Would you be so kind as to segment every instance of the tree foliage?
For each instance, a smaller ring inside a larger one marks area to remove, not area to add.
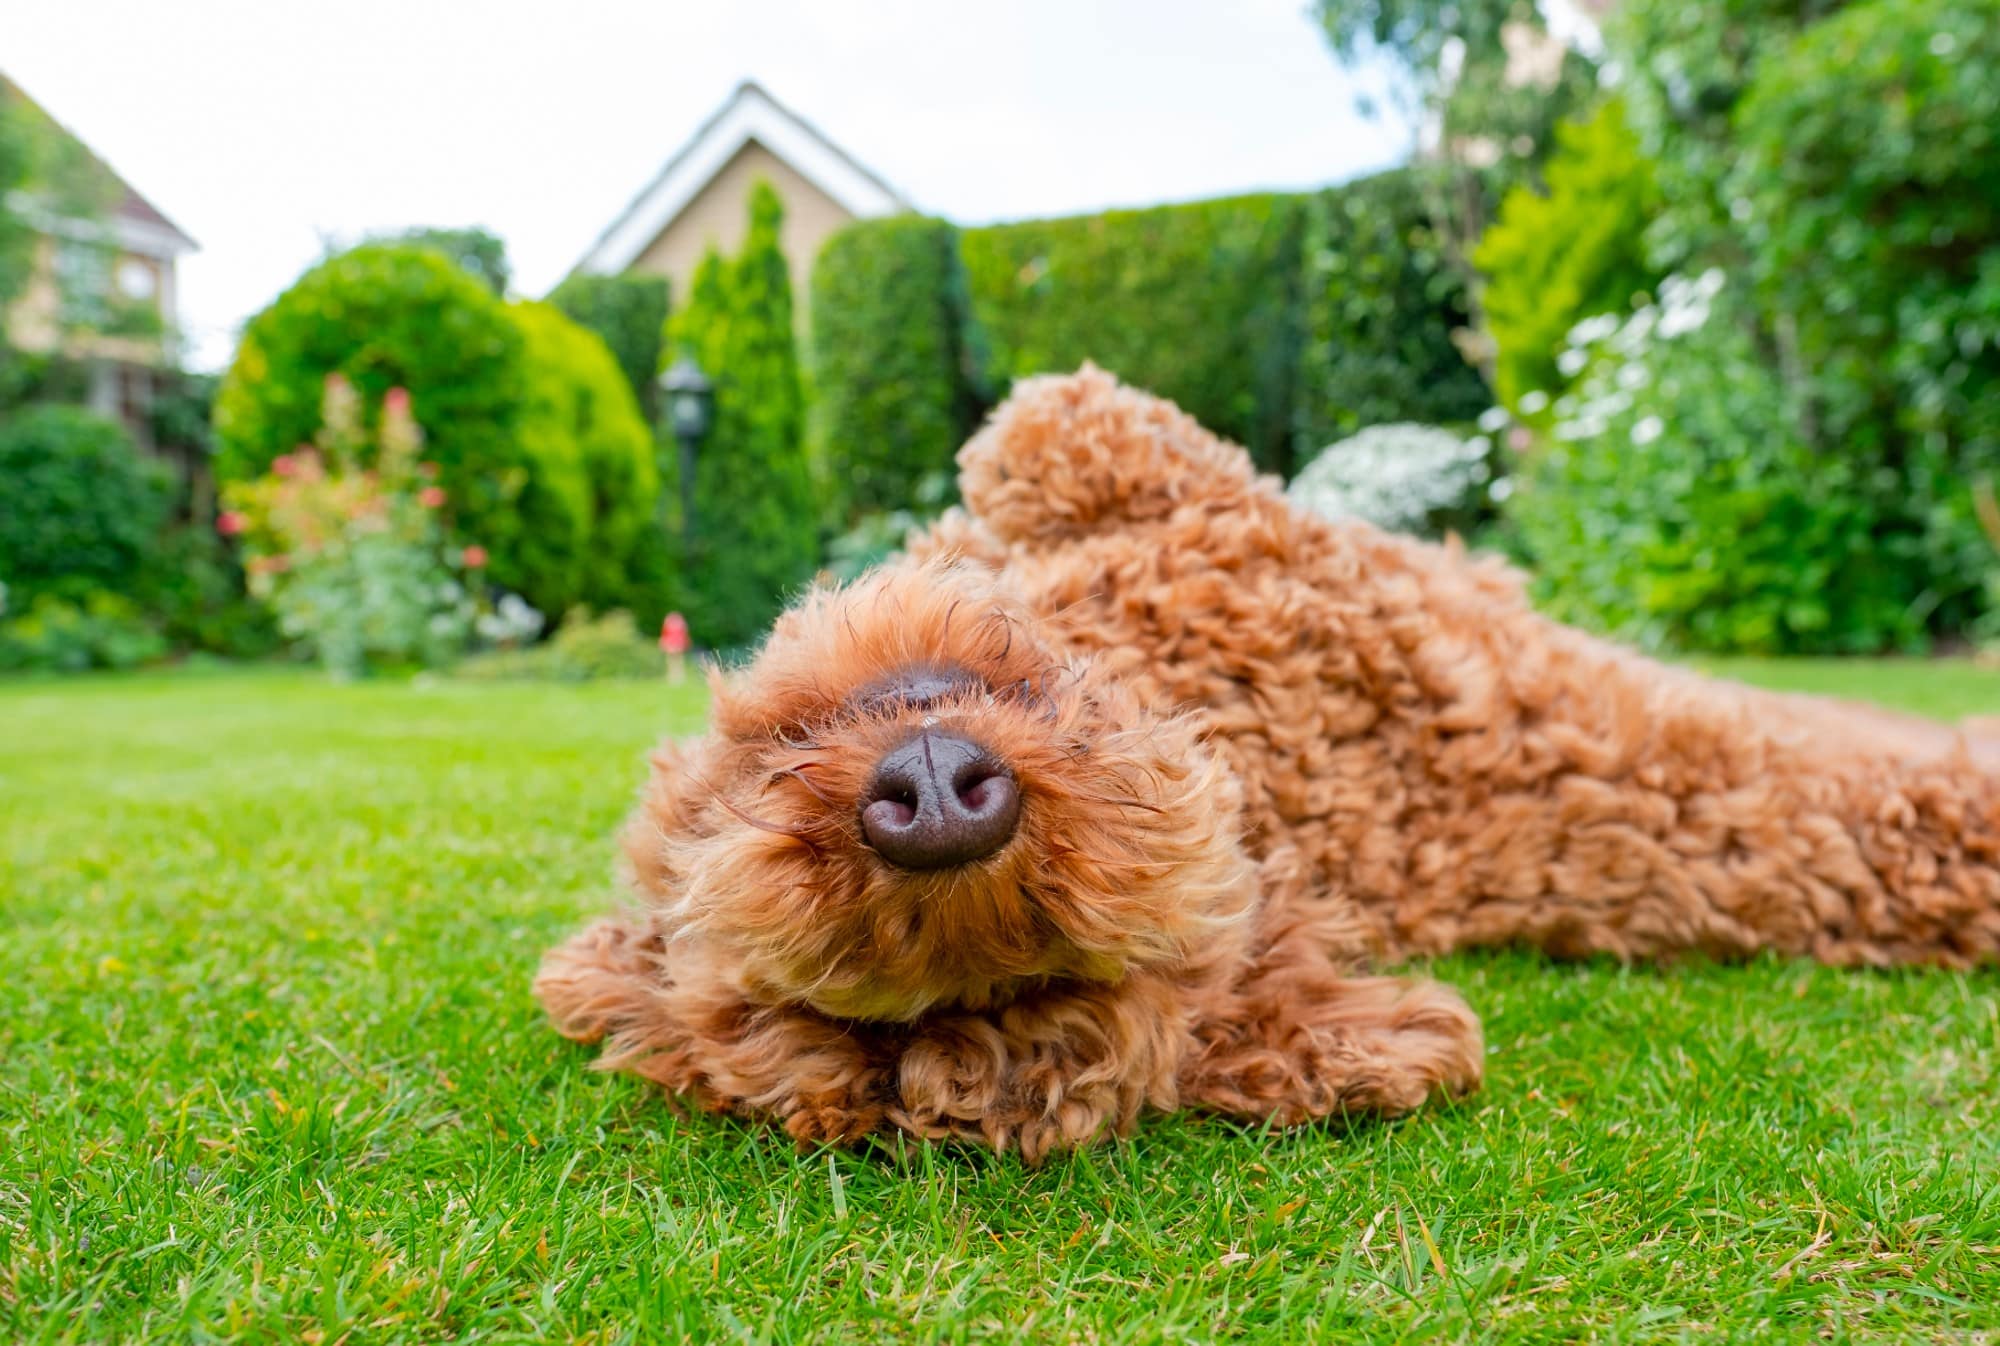
[[[567,278],[550,293],[547,300],[575,322],[593,331],[609,348],[631,389],[648,427],[658,423],[656,377],[663,367],[664,329],[670,313],[669,282],[663,277],[635,274],[604,275],[580,274]]]
[[[511,268],[502,239],[487,230],[479,228],[416,228],[388,237],[385,241],[430,249],[444,255],[481,282],[497,297],[504,297],[511,279]]]
[[[98,590],[130,595],[147,577],[171,503],[174,484],[164,465],[140,454],[121,425],[74,407],[42,405],[0,422],[0,576],[9,609],[24,610],[33,597],[45,593],[76,599]]]
[[[714,385],[713,425],[699,449],[691,498],[694,517],[680,519],[685,538],[676,581],[680,604],[698,644],[718,648],[740,647],[757,639],[794,591],[811,577],[819,548],[818,520],[805,450],[803,397],[795,341],[789,273],[779,240],[784,208],[774,189],[761,180],[751,192],[749,229],[739,255],[727,262],[712,249],[697,268],[687,302],[670,323],[670,353],[686,352],[698,362]]]

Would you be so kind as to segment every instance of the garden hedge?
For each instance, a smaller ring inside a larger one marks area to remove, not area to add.
[[[815,397],[813,432],[817,455],[829,470],[833,522],[844,527],[865,514],[910,506],[927,476],[953,472],[953,454],[975,426],[983,409],[976,355],[969,345],[968,294],[956,228],[943,220],[907,215],[863,223],[836,234],[824,247],[813,271],[812,346]]]
[[[609,348],[629,385],[648,427],[658,424],[656,378],[662,369],[663,334],[670,311],[669,283],[665,277],[636,274],[599,275],[582,273],[565,279],[548,297],[548,301],[575,322],[597,334]]]
[[[909,217],[858,223],[828,242],[814,271],[815,375],[822,459],[835,479],[854,481],[856,513],[907,505],[923,472],[949,466],[949,452],[1014,378],[1094,361],[1132,383],[1174,399],[1206,424],[1246,446],[1265,469],[1287,473],[1326,444],[1368,423],[1469,420],[1488,404],[1479,375],[1461,360],[1450,336],[1466,319],[1463,293],[1428,228],[1421,195],[1407,173],[1395,172],[1310,195],[1259,195],[958,231],[955,265],[949,225]]]
[[[157,460],[141,455],[121,425],[75,407],[50,405],[30,408],[0,423],[0,582],[6,586],[6,610],[23,612],[40,593],[76,598],[100,590],[128,596],[147,580],[175,490],[169,471]]]

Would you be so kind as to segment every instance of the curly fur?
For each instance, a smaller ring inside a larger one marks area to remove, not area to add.
[[[2000,787],[1991,740],[1871,709],[1752,691],[1659,665],[1536,616],[1498,562],[1294,511],[1246,459],[1174,408],[1090,369],[1026,382],[960,454],[965,506],[913,541],[908,557],[847,588],[818,588],[781,619],[748,669],[714,681],[713,726],[703,739],[663,748],[624,841],[640,903],[551,953],[535,987],[562,1033],[608,1043],[604,1060],[720,1110],[776,1117],[801,1141],[850,1140],[884,1128],[1017,1147],[1030,1159],[1131,1127],[1146,1108],[1198,1107],[1287,1125],[1336,1114],[1398,1114],[1481,1081],[1479,1022],[1447,987],[1366,973],[1377,964],[1474,945],[1521,944],[1559,955],[1740,957],[1765,948],[1839,964],[1984,963],[2000,952]],[[866,845],[857,815],[872,765],[927,715],[975,738],[1015,769],[1023,802],[1017,835],[989,860],[915,874],[889,867]],[[855,695],[895,668],[945,663],[976,679],[943,703],[915,709]]]

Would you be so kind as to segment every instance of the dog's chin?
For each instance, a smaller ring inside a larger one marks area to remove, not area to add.
[[[747,978],[758,1000],[802,1005],[831,1018],[905,1024],[938,1013],[995,1011],[1056,982],[1114,983],[1129,973],[1129,958],[1118,948],[1084,948],[1062,930],[1062,909],[1077,897],[1020,879],[1036,866],[1032,857],[1012,855],[956,870],[912,874],[857,857],[855,863],[870,871],[861,902],[841,902],[835,894],[854,888],[839,884],[801,895],[796,925],[786,931],[763,931],[744,952]]]

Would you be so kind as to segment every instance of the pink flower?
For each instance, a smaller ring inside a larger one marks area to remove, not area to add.
[[[388,390],[384,397],[384,414],[399,417],[407,416],[410,411],[410,395],[407,389],[399,386]]]
[[[282,454],[273,459],[271,467],[272,472],[280,477],[291,477],[297,472],[298,462],[292,455]]]
[[[216,518],[216,528],[218,533],[227,537],[233,537],[241,534],[248,528],[248,519],[244,514],[233,510],[224,510]]]
[[[441,507],[446,502],[447,496],[443,488],[434,485],[425,487],[419,494],[419,503],[427,508],[434,509]]]
[[[486,549],[476,544],[465,546],[460,555],[462,565],[469,569],[481,569],[487,564],[489,558]]]

